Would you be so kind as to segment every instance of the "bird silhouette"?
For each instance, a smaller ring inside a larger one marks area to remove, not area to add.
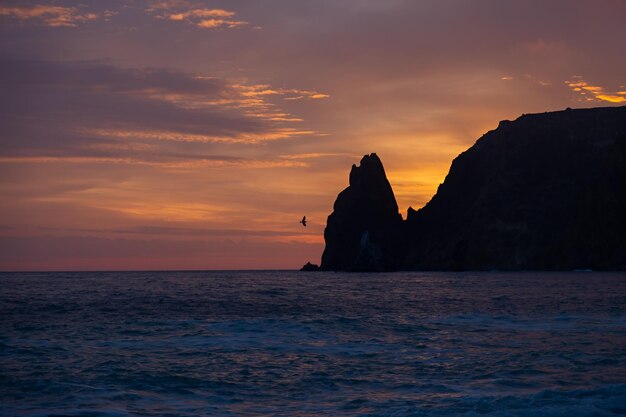
[[[305,228],[307,225],[307,223],[306,216],[303,216],[302,220],[298,223],[301,223]]]

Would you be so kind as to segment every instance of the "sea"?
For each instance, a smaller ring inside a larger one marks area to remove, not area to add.
[[[337,273],[281,271],[199,271],[191,272],[100,272],[0,273],[0,416],[481,416],[626,416],[626,273],[567,272],[479,273]]]

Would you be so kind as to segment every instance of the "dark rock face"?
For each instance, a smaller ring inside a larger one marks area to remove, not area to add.
[[[320,267],[316,264],[312,264],[311,262],[307,262],[300,270],[301,271],[319,271],[320,269]]]
[[[489,269],[618,269],[626,266],[626,107],[566,111],[522,116],[513,122],[502,122],[497,129],[486,134],[471,148],[455,159],[445,180],[431,201],[422,210],[409,212],[407,223],[411,244],[410,254],[405,260],[404,267],[410,269],[482,270]]]
[[[322,261],[322,268],[343,270],[366,269],[373,262],[357,262],[363,246],[357,236],[372,225],[377,225],[373,249],[368,259],[385,258],[385,264],[406,270],[514,270],[527,269],[550,270],[592,269],[597,270],[626,269],[626,106],[564,111],[523,116],[512,122],[501,122],[497,129],[486,134],[473,146],[455,159],[445,180],[429,203],[418,211],[410,209],[405,223],[390,214],[396,201],[389,187],[360,187],[358,193],[352,185],[339,196],[325,234],[327,244]],[[393,203],[385,206],[384,215],[375,210],[362,213],[360,208],[377,199]]]
[[[403,251],[402,228],[402,221],[392,189],[386,177],[382,163],[375,153],[363,157],[359,167],[353,165],[350,175],[350,186],[340,193],[334,205],[334,212],[329,216],[324,234],[326,245],[322,258],[321,269],[326,270],[357,271],[389,271],[398,268],[399,254]]]

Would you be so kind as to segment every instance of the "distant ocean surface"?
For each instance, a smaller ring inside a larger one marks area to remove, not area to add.
[[[611,273],[415,273],[359,274],[266,271],[248,272],[0,273],[0,415],[8,416],[408,416],[626,416],[626,274]]]

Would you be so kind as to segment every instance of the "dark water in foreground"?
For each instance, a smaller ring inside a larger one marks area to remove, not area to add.
[[[352,274],[279,272],[145,272],[141,273],[56,273],[0,274],[0,415],[123,416],[127,415],[212,416],[423,416],[437,415],[485,416],[626,416],[626,276],[622,274],[576,273],[496,273],[474,274],[430,273]]]

